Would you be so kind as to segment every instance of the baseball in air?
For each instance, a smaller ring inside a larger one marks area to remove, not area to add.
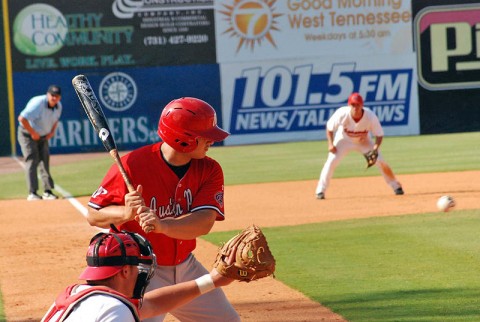
[[[449,210],[455,206],[455,201],[452,196],[444,195],[437,200],[437,206],[438,210],[445,212],[449,211]]]

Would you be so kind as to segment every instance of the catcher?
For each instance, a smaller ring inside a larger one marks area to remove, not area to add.
[[[45,322],[54,321],[115,321],[132,322],[166,313],[173,309],[186,303],[201,295],[219,287],[228,285],[235,280],[246,281],[255,280],[273,274],[275,263],[263,234],[258,227],[252,226],[228,241],[222,248],[229,249],[219,254],[211,272],[193,280],[145,292],[156,267],[155,255],[148,240],[136,233],[121,231],[110,233],[99,233],[92,238],[86,255],[87,266],[79,278],[87,281],[86,284],[75,284],[68,287],[59,295],[41,321]],[[247,251],[251,254],[256,254],[255,259],[245,255]],[[224,257],[225,253],[233,256]],[[236,258],[242,259],[238,264]],[[256,260],[262,258],[262,263]]]
[[[404,193],[402,186],[395,176],[392,170],[383,158],[379,151],[380,145],[382,144],[384,133],[378,118],[372,110],[363,107],[364,102],[362,96],[358,93],[352,93],[348,99],[348,105],[337,109],[328,121],[326,127],[326,135],[328,142],[328,147],[329,153],[320,175],[316,190],[317,199],[325,199],[325,194],[336,167],[340,162],[349,152],[354,150],[363,154],[367,162],[367,169],[374,165],[378,166],[386,182],[392,189],[396,195],[403,195]],[[375,142],[372,142],[371,135],[375,136]]]

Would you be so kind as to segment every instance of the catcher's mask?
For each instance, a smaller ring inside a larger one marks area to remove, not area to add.
[[[201,137],[216,142],[223,140],[230,134],[217,126],[217,120],[216,113],[212,106],[200,99],[189,97],[183,97],[172,101],[166,105],[162,112],[158,126],[158,134],[160,138],[178,152],[188,153],[193,151],[197,146],[197,139]]]
[[[134,290],[133,299],[142,299],[146,288],[151,278],[153,277],[156,266],[156,257],[149,242],[142,236],[136,233],[124,231],[117,231],[114,233],[99,233],[91,239],[86,258],[88,267],[82,273],[78,278],[92,281],[105,279],[115,275],[121,270],[124,265],[133,265],[138,267],[138,275]]]
[[[359,93],[353,93],[349,96],[348,101],[348,105],[359,105],[363,106],[364,105],[364,101],[362,97]]]

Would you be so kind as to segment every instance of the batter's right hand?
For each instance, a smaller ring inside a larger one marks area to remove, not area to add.
[[[146,205],[142,196],[143,189],[142,185],[138,185],[135,191],[130,192],[125,195],[125,207],[124,214],[127,220],[134,220],[136,215],[137,215],[137,211],[140,207]]]

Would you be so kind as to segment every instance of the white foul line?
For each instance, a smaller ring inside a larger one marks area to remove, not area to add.
[[[86,218],[88,211],[86,207],[85,207],[67,191],[60,186],[56,184],[55,183],[54,189],[62,194],[64,198],[68,200],[73,206],[76,209]],[[11,157],[25,170],[25,164],[15,156]]]

